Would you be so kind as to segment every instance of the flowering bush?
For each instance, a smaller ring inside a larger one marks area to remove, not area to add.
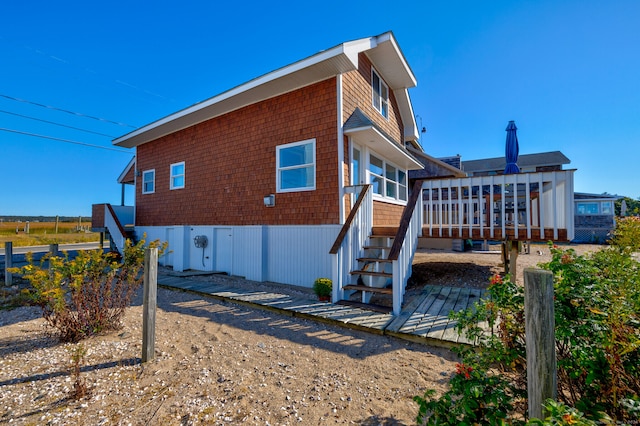
[[[588,255],[577,255],[573,249],[564,250],[551,245],[552,261],[542,267],[554,272],[554,293],[556,348],[558,371],[558,403],[548,402],[545,406],[551,416],[546,420],[531,419],[530,424],[555,425],[571,424],[590,425],[597,421],[639,422],[640,416],[640,263],[632,257],[633,242],[638,243],[639,222],[633,219],[617,229],[613,246]],[[457,350],[462,360],[450,382],[452,389],[436,400],[433,391],[415,399],[420,406],[418,421],[427,424],[522,424],[526,415],[526,362],[523,288],[510,281],[509,277],[493,276],[487,291],[488,296],[469,309],[450,316],[458,322],[458,331],[477,344],[476,348],[460,346]],[[629,243],[629,235],[635,235]]]

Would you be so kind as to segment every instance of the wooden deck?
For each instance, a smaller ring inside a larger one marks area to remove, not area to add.
[[[507,239],[514,240],[538,242],[559,241],[564,242],[569,241],[567,230],[561,228],[557,230],[557,238],[554,234],[554,230],[546,227],[543,231],[539,228],[531,228],[530,235],[526,227],[520,227],[516,229],[513,227],[506,227],[504,233],[500,227],[495,227],[492,232],[491,227],[486,227],[464,225],[461,227],[457,225],[453,226],[445,225],[441,227],[436,225],[431,228],[425,226],[422,229],[422,238],[470,239],[481,240],[485,239],[499,241]],[[396,227],[374,227],[372,230],[372,236],[376,237],[381,236],[394,235],[398,228]]]
[[[485,294],[483,290],[455,287],[425,286],[420,295],[404,306],[400,315],[394,316],[389,313],[378,312],[353,306],[320,302],[312,298],[296,297],[281,293],[254,291],[180,277],[159,275],[158,284],[167,287],[194,292],[218,299],[277,312],[282,314],[294,316],[379,334],[386,334],[420,343],[449,347],[461,343],[470,344],[467,340],[456,332],[455,323],[448,318],[449,312],[462,310],[470,306]]]

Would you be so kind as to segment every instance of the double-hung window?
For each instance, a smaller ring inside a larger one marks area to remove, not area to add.
[[[287,144],[276,147],[276,168],[277,192],[287,192],[311,190],[315,190],[315,183],[316,179],[315,174],[316,167],[315,162],[315,139],[312,139],[303,141]]]
[[[170,189],[172,190],[177,189],[181,189],[185,187],[185,162],[175,163],[170,165]]]
[[[155,192],[155,170],[147,170],[142,173],[142,194],[150,194]]]
[[[407,177],[406,172],[393,165],[388,163],[372,154],[369,156],[369,180],[373,187],[373,193],[384,198],[403,202],[407,200]]]
[[[380,112],[383,117],[388,118],[388,102],[389,92],[388,87],[374,69],[372,67],[372,100],[374,108]]]

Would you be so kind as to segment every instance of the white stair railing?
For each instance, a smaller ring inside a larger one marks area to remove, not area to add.
[[[330,251],[332,258],[332,271],[333,289],[332,300],[334,303],[344,298],[344,286],[351,284],[351,271],[357,269],[357,258],[362,256],[363,248],[366,244],[372,229],[373,223],[373,200],[372,196],[371,185],[362,185],[364,186],[349,187],[355,190],[361,189],[359,193],[352,193],[357,196],[351,211],[336,240]]]
[[[104,226],[108,231],[117,249],[121,253],[123,253],[126,239],[128,238],[127,233],[121,222],[120,218],[129,219],[129,215],[132,218],[133,207],[119,207],[117,213],[115,208],[109,204],[104,205],[105,210],[104,215]]]
[[[419,200],[421,197],[421,182],[417,181],[415,184],[400,222],[399,230],[389,254],[389,260],[392,260],[393,282],[393,315],[400,315],[407,282],[412,273],[412,263],[418,244],[418,239],[422,234],[422,209]]]

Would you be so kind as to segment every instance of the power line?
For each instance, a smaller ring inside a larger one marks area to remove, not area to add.
[[[20,114],[8,111],[2,110],[0,108],[0,113],[3,113],[12,115],[37,121],[55,125],[67,128],[81,131],[97,135],[104,136],[111,138],[116,138],[116,136],[106,134],[89,130],[76,127],[63,124],[34,117]]]
[[[131,152],[115,148],[106,147],[98,145],[90,144],[82,142],[65,139],[59,138],[27,132],[11,129],[4,128],[0,128],[0,131],[2,131],[19,134],[36,137],[67,143],[79,145],[89,147],[96,148],[113,151],[121,153],[131,154]]]
[[[99,121],[113,124],[125,127],[134,128],[138,127],[131,125],[125,123],[117,122],[102,118],[84,114],[43,104],[19,98],[17,98],[2,94],[0,94],[0,97],[15,101],[29,104],[45,108],[67,113],[73,115],[82,117],[89,118]]]

